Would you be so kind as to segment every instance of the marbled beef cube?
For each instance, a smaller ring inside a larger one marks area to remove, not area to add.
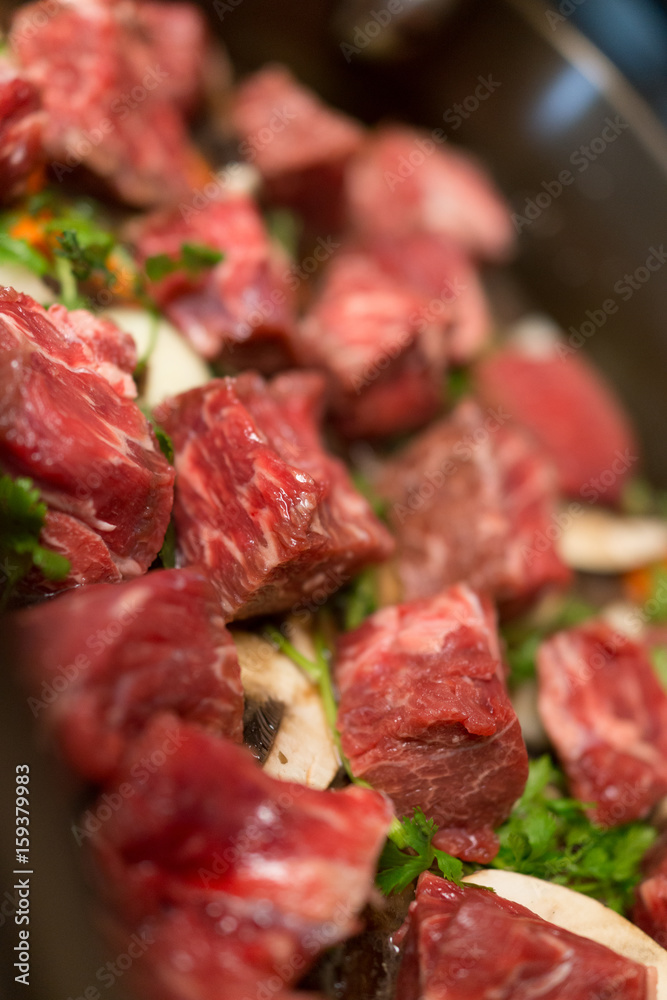
[[[214,590],[208,579],[191,570],[162,570],[127,583],[79,588],[51,601],[13,613],[6,623],[19,668],[30,691],[29,704],[34,716],[52,734],[61,753],[73,771],[91,782],[105,782],[113,779],[130,745],[154,715],[168,710],[211,731],[240,742],[242,738],[243,694],[235,645],[223,622]]]
[[[512,427],[507,413],[501,408],[483,411],[474,401],[466,400],[449,416],[431,425],[386,464],[378,483],[378,491],[389,503],[389,520],[397,540],[397,567],[406,598],[426,597],[457,581],[468,581],[474,588],[491,593],[508,613],[523,607],[548,587],[563,587],[571,576],[557,554],[554,543],[555,479],[551,466],[522,430]]]
[[[323,450],[318,428],[324,385],[320,375],[290,371],[267,383],[255,373],[247,372],[235,378],[219,379],[163,402],[156,410],[156,418],[173,438],[177,476],[175,512],[178,564],[204,567],[216,584],[225,615],[235,619],[301,607],[315,595],[331,594],[365,566],[385,559],[393,549],[391,537],[360,493],[356,491],[343,464]]]
[[[131,373],[137,362],[133,340],[110,323],[82,310],[70,312],[58,304],[47,311],[28,296],[0,288],[0,468],[10,476],[31,478],[48,508],[42,540],[71,561],[70,573],[60,582],[29,578],[26,589],[57,590],[83,583],[114,582],[144,574],[160,550],[169,521],[173,498],[174,471],[162,454],[150,424],[133,399],[136,392]]]
[[[645,647],[615,630],[604,621],[592,621],[571,629],[557,633],[541,644],[537,658],[539,686],[538,707],[543,724],[555,748],[568,778],[573,796],[586,803],[596,803],[591,813],[594,820],[606,826],[613,826],[646,816],[652,808],[667,792],[667,696],[656,675]]]
[[[457,585],[428,600],[384,608],[340,640],[335,669],[341,697],[338,720],[343,749],[355,775],[391,796],[398,816],[411,815],[418,806],[442,828],[447,842],[458,840],[457,829],[476,837],[483,848],[477,860],[489,860],[497,851],[497,842],[484,836],[508,816],[515,801],[522,795],[528,772],[528,759],[517,718],[505,687],[494,614],[490,604],[464,585]]]
[[[92,836],[110,897],[130,934],[147,930],[154,945],[144,955],[157,996],[230,997],[277,995],[300,979],[321,951],[357,932],[360,912],[372,895],[374,870],[393,815],[388,801],[375,791],[352,787],[339,791],[321,791],[274,779],[263,773],[247,750],[195,728],[165,719],[156,720],[137,743],[117,786],[127,788],[120,805]],[[97,827],[95,806],[79,821],[82,838]]]
[[[486,890],[472,887],[463,888],[429,873],[423,873],[418,883],[416,899],[412,905],[403,932],[406,937],[396,1000],[495,1000],[510,997],[515,1000],[590,1000],[594,997],[613,997],[619,1000],[643,1000],[652,995],[653,980],[647,967],[593,941],[565,930],[541,918],[528,909]]]

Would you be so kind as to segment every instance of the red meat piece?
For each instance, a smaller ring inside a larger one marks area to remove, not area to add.
[[[527,427],[557,467],[561,492],[591,502],[615,503],[619,499],[624,483],[635,473],[638,457],[637,442],[629,421],[611,389],[580,353],[563,350],[564,345],[555,345],[553,349],[537,356],[514,346],[504,348],[482,361],[476,369],[475,380],[479,396],[490,406],[502,406],[518,422]]]
[[[20,73],[8,65],[0,63],[0,200],[7,201],[25,193],[27,184],[43,164],[42,137],[45,120],[38,91],[34,85]]]
[[[462,365],[470,362],[487,342],[491,331],[491,319],[484,291],[474,265],[454,242],[439,235],[425,232],[417,232],[399,237],[379,238],[369,242],[366,247],[373,258],[391,278],[405,284],[424,298],[421,310],[422,324],[442,324],[447,331],[448,355],[452,362]]]
[[[549,586],[562,586],[569,581],[569,573],[556,554],[551,529],[556,497],[551,467],[520,430],[511,426],[503,409],[482,411],[475,403],[466,400],[447,418],[433,424],[387,464],[378,483],[378,492],[390,502],[389,519],[398,543],[397,564],[406,599],[431,596],[453,582],[465,580],[476,589],[488,591],[500,601],[505,613],[513,612]]]
[[[277,247],[271,244],[259,212],[250,198],[240,196],[209,202],[203,210],[191,209],[185,213],[178,211],[157,214],[141,220],[134,228],[133,236],[140,260],[162,254],[179,257],[184,243],[202,244],[223,253],[223,261],[196,276],[180,271],[152,284],[151,291],[166,314],[204,358],[218,358],[236,370],[249,366],[270,372],[289,363],[292,357],[291,344],[295,305],[288,261]]]
[[[30,707],[36,717],[44,718],[72,769],[91,781],[107,781],[114,775],[131,739],[135,738],[153,715],[166,709],[239,742],[242,738],[243,694],[235,645],[221,618],[214,590],[208,580],[191,570],[164,570],[121,585],[100,585],[78,589],[54,600],[13,614],[9,627],[21,666],[31,690]]]
[[[344,751],[355,774],[391,797],[398,815],[411,815],[417,806],[449,831],[448,842],[453,843],[456,829],[478,833],[476,847],[482,847],[480,860],[489,861],[498,850],[494,838],[484,846],[482,832],[503,822],[524,790],[528,772],[528,759],[519,724],[505,687],[494,614],[491,606],[465,585],[457,585],[429,600],[385,608],[369,617],[359,628],[341,637],[336,664],[336,677],[341,696],[338,721]],[[475,846],[459,844],[467,854]]]
[[[321,294],[300,326],[300,359],[305,365],[323,369],[330,382],[332,407],[339,430],[349,438],[387,435],[420,427],[436,414],[441,404],[444,374],[448,355],[447,321],[431,321],[423,315],[423,298],[404,284],[384,274],[371,257],[348,249],[328,265]]]
[[[132,340],[109,323],[82,311],[68,313],[61,305],[45,310],[29,297],[8,289],[1,289],[0,302],[0,467],[11,476],[28,476],[34,481],[49,509],[44,539],[55,540],[54,546],[71,560],[71,569],[66,581],[34,583],[37,589],[59,589],[81,583],[110,582],[143,574],[158,554],[168,524],[172,505],[174,472],[161,453],[150,424],[129,395],[135,393],[130,374],[137,360]]]
[[[645,816],[667,791],[667,697],[656,676],[645,648],[619,633],[602,621],[595,621],[558,633],[543,643],[538,651],[539,709],[542,721],[564,767],[574,796],[585,802],[596,803],[592,818],[606,826],[617,825]]]
[[[644,877],[636,890],[636,900],[632,910],[632,920],[663,947],[667,947],[667,839],[664,834],[647,854],[643,862]]]
[[[363,130],[357,122],[325,106],[316,95],[298,83],[283,66],[273,65],[264,68],[248,78],[239,86],[232,107],[232,121],[241,139],[240,150],[245,159],[255,164],[263,177],[269,200],[295,207],[321,228],[338,227],[342,220],[344,169],[352,154],[358,150],[363,140]]]
[[[173,438],[177,476],[175,512],[179,564],[204,566],[216,584],[225,614],[238,619],[302,606],[316,591],[332,593],[367,564],[385,559],[392,551],[392,540],[363,497],[354,488],[343,464],[323,451],[317,427],[324,381],[317,374],[285,373],[268,383],[254,373],[245,373],[235,379],[219,379],[166,401],[156,409],[156,418]]]
[[[132,789],[94,837],[109,892],[128,924],[137,928],[146,919],[155,921],[157,945],[145,955],[158,982],[180,979],[184,996],[236,996],[232,989],[254,982],[256,988],[274,976],[271,996],[300,978],[321,950],[350,936],[359,928],[358,914],[373,893],[373,874],[393,812],[380,793],[353,787],[338,792],[320,791],[270,778],[261,771],[247,750],[191,727],[166,720],[156,720],[135,745],[118,787]],[[95,810],[82,820],[82,830],[96,829]],[[189,964],[187,956],[200,957],[196,964]]]
[[[655,987],[655,971],[620,955],[602,945],[563,929],[539,917],[526,908],[483,889],[461,887],[425,872],[418,883],[416,900],[411,905],[407,923],[407,939],[399,977],[396,1000],[561,1000],[589,1000],[593,997],[613,996],[617,1000],[645,1000]]]
[[[182,106],[187,105],[198,88],[204,57],[204,21],[194,5],[90,0],[84,4],[64,2],[34,31],[34,18],[44,18],[39,2],[21,7],[14,16],[10,40],[19,61],[40,92],[47,118],[44,133],[44,147],[59,181],[67,177],[81,164],[103,179],[119,197],[130,204],[148,205],[174,201],[208,179],[208,170],[189,139]],[[167,47],[172,30],[177,31],[180,41],[194,47],[184,55],[174,56]]]
[[[396,237],[415,232],[433,233],[448,237],[470,254],[493,258],[502,258],[508,255],[514,244],[514,233],[509,211],[484,172],[466,155],[449,147],[440,147],[425,133],[403,126],[391,126],[376,130],[348,168],[346,186],[351,223],[361,232],[374,236]]]

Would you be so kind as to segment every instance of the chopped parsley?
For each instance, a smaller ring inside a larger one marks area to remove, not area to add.
[[[657,837],[657,831],[647,823],[634,822],[611,828],[603,828],[592,822],[586,814],[587,804],[565,796],[562,791],[564,780],[560,772],[546,755],[531,762],[529,779],[523,795],[514,808],[510,817],[497,831],[501,845],[499,853],[491,863],[491,867],[519,872],[566,886],[593,897],[620,913],[624,913],[632,903],[634,889],[641,877],[640,864],[645,853]]]
[[[415,809],[413,818],[406,817],[400,822],[396,820],[389,833],[388,838],[380,858],[376,883],[386,895],[403,890],[423,872],[436,867],[443,877],[461,886],[464,872],[464,865],[462,861],[432,846],[432,840],[438,828],[433,819],[427,819],[422,809]]]
[[[149,257],[145,263],[145,270],[148,277],[151,281],[157,281],[175,272],[184,271],[191,276],[195,276],[219,263],[223,258],[223,254],[219,251],[205,245],[187,242],[182,244],[180,255],[174,258],[165,253]]]
[[[3,591],[0,600],[0,608],[5,608],[17,583],[27,575],[33,567],[38,568],[46,579],[55,580],[62,579],[70,569],[69,561],[63,556],[40,544],[39,540],[47,510],[46,504],[41,501],[39,491],[28,478],[14,478],[3,474],[0,478],[0,562],[4,579]]]

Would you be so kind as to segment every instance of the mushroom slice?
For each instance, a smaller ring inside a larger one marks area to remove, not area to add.
[[[133,337],[140,358],[149,352],[145,382],[138,401],[151,409],[165,398],[185,391],[208,382],[212,376],[209,367],[171,323],[162,318],[157,318],[142,308],[118,306],[106,310],[101,314]]]
[[[282,718],[264,765],[264,770],[273,777],[306,785],[320,790],[328,787],[338,771],[340,764],[334,742],[325,715],[318,689],[295,663],[265,640],[253,634],[234,630],[233,635],[236,644],[246,698],[265,707],[268,702],[280,703],[283,708]],[[307,635],[297,637],[290,635],[291,642],[306,655],[313,655],[307,644]]]
[[[283,703],[271,698],[262,702],[245,694],[245,699],[243,719],[243,741],[260,763],[264,764],[272,749],[283,718],[285,707]]]
[[[464,878],[464,882],[479,884],[493,889],[501,896],[525,907],[544,919],[564,929],[608,947],[616,953],[657,970],[657,987],[656,1000],[667,1000],[667,952],[650,937],[629,921],[601,903],[574,890],[526,875],[504,870],[482,870]]]
[[[667,522],[656,518],[620,516],[600,509],[582,509],[567,519],[558,542],[560,556],[567,565],[576,570],[604,574],[622,573],[659,561],[667,555]]]

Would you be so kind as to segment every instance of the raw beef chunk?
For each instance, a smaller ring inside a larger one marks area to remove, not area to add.
[[[667,696],[657,678],[645,648],[599,620],[557,634],[542,644],[538,653],[539,709],[542,721],[566,771],[573,795],[584,802],[596,803],[592,818],[608,827],[645,816],[667,791]]]
[[[414,232],[436,233],[448,237],[469,253],[492,258],[505,257],[513,246],[514,234],[508,209],[478,166],[463,153],[439,146],[426,134],[403,126],[389,126],[375,132],[348,168],[346,185],[351,223],[361,232],[375,236],[397,237]]]
[[[297,607],[323,587],[331,594],[365,565],[386,558],[392,551],[392,539],[373,513],[368,503],[354,488],[342,463],[324,452],[317,427],[323,387],[322,377],[309,373],[286,373],[267,383],[255,373],[245,373],[235,379],[218,379],[159,405],[155,416],[173,438],[177,476],[175,508],[178,564],[204,566],[216,584],[225,614],[235,619]]]
[[[551,924],[524,907],[483,889],[462,888],[429,873],[423,873],[418,883],[416,900],[411,906],[407,922],[407,932],[396,1000],[565,1000],[589,1000],[606,997],[616,1000],[644,1000],[651,995],[651,973],[646,967],[620,955],[604,946]]]
[[[367,255],[346,250],[328,265],[321,293],[300,327],[300,350],[302,363],[324,370],[330,383],[332,408],[339,428],[346,437],[381,436],[409,430],[422,425],[437,413],[441,403],[443,380],[448,351],[447,338],[441,323],[430,322],[422,313],[422,297],[388,275]]]
[[[222,252],[223,258],[217,265],[196,275],[181,270],[152,284],[151,291],[164,312],[189,340],[201,355],[209,359],[219,358],[228,366],[238,370],[249,365],[270,372],[286,364],[291,359],[290,338],[294,320],[294,297],[289,285],[289,266],[281,251],[271,244],[259,212],[251,199],[240,195],[206,204],[205,209],[159,213],[139,221],[130,233],[136,244],[142,263],[148,257],[164,254],[180,258],[183,244],[200,244]]]
[[[398,568],[406,599],[431,596],[449,584],[465,580],[476,589],[487,590],[510,610],[537,596],[545,586],[566,584],[570,575],[556,554],[551,528],[555,504],[555,486],[550,466],[521,431],[510,426],[503,409],[483,411],[471,401],[465,401],[449,417],[430,426],[385,466],[377,490],[390,502],[389,519],[398,541]]]
[[[0,201],[10,200],[24,193],[31,177],[37,173],[43,162],[42,139],[45,118],[37,89],[27,78],[7,64],[0,62]]]
[[[41,582],[35,586],[56,589],[82,583],[113,582],[143,574],[157,555],[163,541],[172,505],[174,472],[161,453],[149,423],[131,397],[136,392],[130,375],[137,361],[133,341],[113,325],[82,310],[69,313],[60,305],[46,311],[28,296],[0,288],[0,470],[13,476],[29,476],[39,489],[48,509],[42,541],[69,558],[72,566],[67,579],[58,583]]]
[[[89,0],[83,4],[65,0],[38,30],[31,30],[33,19],[43,17],[39,2],[21,7],[13,19],[10,41],[21,65],[40,92],[46,116],[43,145],[59,182],[81,164],[103,179],[119,197],[130,204],[148,205],[174,201],[208,179],[208,170],[188,138],[183,109],[199,89],[199,75],[204,59],[204,30],[202,16],[193,5]],[[168,47],[169,34],[175,28],[181,41],[188,43],[187,55],[175,58]]]
[[[50,728],[73,771],[92,781],[108,781],[117,770],[129,743],[156,713],[168,710],[239,742],[242,738],[243,695],[235,647],[220,615],[216,595],[209,581],[191,570],[154,571],[140,579],[118,585],[99,585],[75,590],[52,601],[15,613],[10,620],[10,629],[20,666],[31,690],[30,706],[34,714]]]
[[[592,502],[614,503],[618,500],[627,479],[635,473],[638,456],[636,439],[628,420],[610,388],[586,360],[563,345],[556,344],[537,356],[515,345],[501,349],[479,364],[475,377],[479,395],[490,406],[501,406],[532,433],[546,454],[550,456],[557,468],[560,488],[565,494]]]
[[[240,149],[245,158],[256,166],[264,179],[268,196],[273,201],[293,206],[322,228],[337,227],[342,220],[342,189],[344,169],[350,157],[360,147],[363,137],[362,128],[350,118],[325,106],[316,95],[298,83],[283,66],[267,66],[245,80],[238,89],[232,108],[232,120],[241,139]]]
[[[359,628],[341,637],[336,664],[336,677],[341,696],[338,721],[344,751],[355,774],[391,797],[398,815],[411,815],[417,806],[453,835],[456,828],[478,834],[502,823],[523,791],[528,774],[528,760],[518,721],[505,688],[494,615],[489,603],[480,599],[468,586],[455,586],[429,600],[386,608],[372,615]],[[479,860],[489,860],[498,850],[492,839],[490,853]]]
[[[643,862],[644,877],[636,890],[636,900],[632,910],[632,920],[663,947],[667,947],[667,839],[664,834],[647,854]]]
[[[452,239],[428,232],[417,232],[398,237],[382,237],[367,241],[366,250],[389,277],[406,285],[424,299],[419,313],[423,324],[441,325],[447,332],[448,355],[456,364],[465,364],[477,355],[488,340],[491,330],[491,319],[484,291],[475,267]]]
[[[156,945],[145,954],[155,978],[179,996],[234,998],[244,985],[253,997],[261,985],[273,996],[300,978],[321,950],[352,935],[359,927],[358,915],[373,891],[373,873],[392,815],[387,799],[373,791],[351,787],[339,792],[319,791],[270,778],[261,771],[248,751],[189,726],[175,726],[169,719],[156,721],[137,744],[120,782],[132,789],[94,838],[111,895],[129,927],[152,926]],[[94,812],[81,820],[82,831],[96,827]]]

